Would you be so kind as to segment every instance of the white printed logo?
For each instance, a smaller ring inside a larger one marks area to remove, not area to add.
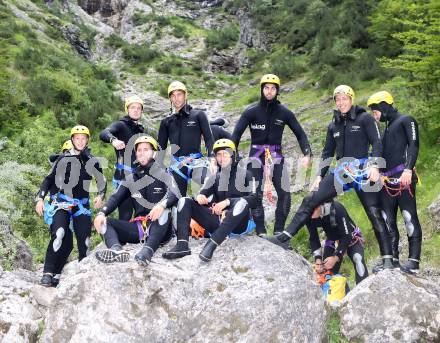
[[[335,134],[334,132],[334,136],[333,134],[334,138],[335,138],[340,136],[340,132],[336,132]]]
[[[196,125],[196,121],[188,121],[187,123],[187,127],[197,126]]]
[[[265,130],[265,124],[251,124],[251,129]]]
[[[412,133],[412,137],[413,141],[416,141],[416,136],[415,123],[413,122],[411,122]]]

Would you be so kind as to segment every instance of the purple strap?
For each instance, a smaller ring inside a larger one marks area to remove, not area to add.
[[[252,157],[259,158],[264,152],[267,147],[272,155],[273,154],[275,158],[282,158],[283,156],[281,152],[281,145],[252,145],[250,146],[254,149],[258,149],[254,154]]]
[[[336,245],[335,247],[335,241],[331,240],[325,240],[324,247],[327,247],[335,249]]]
[[[401,164],[393,168],[392,169],[382,173],[383,176],[389,177],[394,175],[404,170],[405,169],[405,165],[403,164]]]
[[[142,226],[142,222],[140,221],[136,221],[137,226],[139,235],[139,240],[142,241],[143,239],[145,234]]]

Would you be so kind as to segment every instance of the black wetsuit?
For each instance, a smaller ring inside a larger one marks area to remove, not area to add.
[[[324,260],[330,256],[338,256],[339,260],[332,269],[333,274],[338,274],[344,254],[346,253],[352,261],[355,269],[356,283],[358,283],[368,276],[368,272],[364,257],[364,251],[362,243],[362,236],[359,229],[355,224],[348,214],[345,208],[341,203],[335,201],[331,204],[329,213],[325,213],[321,218],[311,219],[307,222],[307,227],[309,231],[309,236],[310,247],[315,260],[319,259]],[[326,235],[326,239],[323,252],[321,248],[321,244],[318,232],[318,227],[322,227]]]
[[[421,253],[422,233],[421,226],[418,218],[416,202],[416,189],[417,177],[413,170],[412,177],[412,183],[409,188],[398,191],[395,190],[400,188],[400,183],[394,184],[387,182],[382,189],[381,194],[382,214],[389,228],[391,236],[393,252],[393,256],[397,261],[399,258],[399,233],[397,225],[397,210],[399,207],[403,217],[407,233],[409,245],[409,259],[419,263]],[[406,115],[402,115],[393,108],[386,112],[387,126],[383,134],[383,155],[386,161],[386,167],[381,172],[390,178],[399,179],[404,169],[414,170],[418,155],[419,145],[418,125],[414,118]]]
[[[208,178],[199,193],[205,195],[209,201],[209,206],[204,206],[200,205],[194,200],[190,198],[181,198],[178,203],[177,222],[177,237],[178,241],[188,241],[190,233],[189,228],[191,217],[209,232],[212,240],[219,246],[231,232],[237,234],[243,233],[246,229],[250,215],[250,210],[256,206],[257,200],[257,196],[255,186],[255,181],[252,175],[245,167],[235,162],[230,166],[224,169],[219,168],[218,172]],[[222,220],[210,210],[210,206],[215,203],[218,203],[229,198],[230,205],[225,208],[226,214]]]
[[[129,243],[138,243],[145,240],[145,245],[155,252],[161,243],[169,240],[172,234],[171,227],[171,213],[169,209],[177,203],[177,197],[173,192],[177,192],[177,188],[173,189],[172,177],[157,163],[152,160],[145,166],[137,166],[133,174],[128,175],[114,194],[113,193],[102,209],[102,213],[107,216],[113,212],[119,204],[125,201],[130,201],[134,210],[134,217],[131,221],[109,218],[107,220],[107,227],[103,236],[107,247]],[[156,221],[149,223],[148,227],[142,226],[151,210],[155,205],[160,203],[163,205],[165,210],[161,216]]]
[[[266,233],[264,222],[264,209],[262,203],[264,184],[263,180],[264,176],[265,155],[264,151],[266,146],[269,150],[273,159],[272,181],[278,197],[275,214],[274,232],[279,232],[283,231],[286,219],[290,210],[291,205],[289,173],[283,171],[285,163],[281,145],[284,128],[287,125],[295,135],[300,146],[301,150],[304,155],[311,155],[311,151],[307,136],[293,113],[283,105],[276,99],[269,101],[262,95],[259,103],[252,105],[245,110],[239,119],[232,134],[233,140],[238,148],[241,137],[246,128],[249,127],[251,135],[251,146],[249,155],[256,163],[250,164],[250,169],[254,176],[257,182],[258,200],[258,204],[253,213],[256,225],[256,230],[259,235]]]
[[[189,105],[185,105],[180,111],[169,116],[161,121],[158,136],[158,142],[162,150],[166,149],[169,143],[178,147],[178,151],[174,151],[176,147],[172,148],[171,152],[173,156],[172,165],[177,162],[173,159],[177,159],[192,156],[196,158],[201,157],[201,138],[203,137],[207,150],[208,156],[212,156],[213,137],[209,123],[206,115],[203,111],[195,110]],[[179,173],[172,169],[172,174],[178,186],[181,196],[185,196],[187,192],[188,179],[193,178],[197,183],[201,184],[207,172],[206,168],[198,168],[194,169],[194,176],[186,165],[178,169]]]
[[[90,244],[91,226],[91,214],[86,212],[90,209],[89,188],[93,176],[96,180],[100,196],[104,198],[106,191],[106,181],[99,163],[97,159],[91,155],[87,148],[78,155],[61,155],[52,168],[51,172],[44,180],[40,188],[39,194],[39,198],[44,199],[54,184],[58,191],[55,197],[57,202],[62,203],[72,203],[72,199],[76,199],[80,201],[82,205],[74,205],[69,210],[61,209],[57,210],[53,217],[53,222],[50,227],[51,231],[51,239],[48,246],[44,266],[44,273],[60,274],[73,248],[73,233],[69,228],[71,219],[73,222],[73,231],[76,237],[80,261],[86,256]]]
[[[128,115],[114,122],[100,133],[100,139],[106,143],[111,143],[115,138],[122,141],[127,145],[131,139],[134,145],[134,139],[145,131],[144,127],[137,121],[132,120]],[[117,188],[121,181],[125,179],[126,175],[129,174],[134,165],[135,157],[133,146],[130,146],[131,153],[132,154],[125,156],[126,148],[119,150],[115,149],[116,159],[116,168],[114,173],[113,182],[114,187]],[[119,219],[124,220],[128,220],[131,218],[133,211],[130,201],[127,200],[119,204],[118,210],[119,214]]]
[[[225,120],[221,118],[217,118],[216,120],[210,121],[210,125],[213,137],[214,142],[220,139],[228,139],[232,140],[232,136],[223,126],[226,122]]]
[[[339,167],[342,159],[350,158],[359,160],[367,158],[370,144],[372,148],[371,162],[376,163],[378,158],[382,156],[382,146],[379,129],[374,119],[359,106],[353,106],[347,115],[342,115],[339,111],[335,111],[333,120],[328,127],[326,140],[322,155],[323,163],[321,169],[322,179],[317,190],[305,197],[285,231],[287,235],[293,235],[306,223],[315,208],[319,205],[334,198],[338,193],[337,188],[343,185],[338,184]],[[391,244],[387,228],[380,211],[380,190],[373,188],[367,192],[365,186],[359,187],[353,182],[344,184],[344,191],[346,186],[354,188],[374,229],[382,257],[389,259],[391,264],[392,255]],[[327,173],[329,161],[335,154],[338,161],[334,173]],[[367,162],[362,162],[360,167],[364,168]]]

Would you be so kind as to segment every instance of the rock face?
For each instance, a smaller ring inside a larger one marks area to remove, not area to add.
[[[98,12],[104,17],[109,17],[116,14],[122,11],[127,5],[128,1],[126,0],[78,0],[78,4],[89,14],[94,14]]]
[[[253,25],[252,20],[249,15],[249,11],[244,8],[239,8],[236,14],[240,27],[240,31],[239,42],[243,44],[248,47],[253,47],[257,49],[266,51],[268,50],[267,41],[266,37],[262,33],[255,29]]]
[[[19,270],[12,272],[3,271],[0,266],[0,342],[36,342],[39,332],[39,325],[42,321],[42,314],[39,310],[37,305],[29,295],[36,281],[35,274],[31,272],[23,270]]]
[[[191,241],[193,254],[177,261],[165,261],[160,255],[164,248],[160,249],[153,258],[153,262],[146,269],[133,263],[107,265],[99,264],[93,256],[87,258],[73,268],[69,268],[61,282],[45,322],[45,328],[41,342],[107,342],[111,341],[144,342],[321,342],[325,335],[325,323],[327,314],[319,286],[315,283],[310,265],[300,256],[287,252],[257,237],[247,237],[226,241],[216,252],[212,261],[208,264],[201,262],[197,255],[205,241]]]
[[[428,210],[433,220],[437,231],[440,231],[440,195],[428,208]]]
[[[4,213],[0,212],[0,265],[5,265],[9,266],[14,269],[19,268],[31,270],[32,268],[32,253],[30,249],[26,243],[14,235],[11,227],[10,222]]]
[[[422,341],[435,342],[440,342],[440,286],[424,279],[402,274],[398,271],[383,271],[376,275],[370,276],[346,296],[339,311],[341,320],[341,332],[350,340],[361,340],[365,342],[418,342]]]

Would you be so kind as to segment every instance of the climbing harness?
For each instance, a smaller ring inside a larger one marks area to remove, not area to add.
[[[263,174],[264,182],[264,186],[263,195],[268,201],[271,205],[275,205],[275,200],[272,192],[273,188],[273,184],[271,176],[271,171],[275,163],[274,158],[278,161],[284,157],[281,153],[281,145],[252,145],[252,148],[258,150],[253,154],[252,158],[260,160],[260,158],[264,153],[264,170]]]
[[[53,222],[53,217],[58,210],[64,210],[69,213],[71,218],[80,216],[81,215],[91,216],[93,212],[85,207],[89,202],[89,198],[85,198],[81,199],[72,198],[62,193],[59,193],[50,197],[53,202],[46,202],[44,208],[44,220],[46,224],[50,226]],[[73,214],[73,208],[78,207],[78,210]]]
[[[115,165],[115,169],[119,171],[123,171],[127,172],[132,173],[134,172],[134,168],[125,165],[120,163],[116,163]],[[112,181],[112,185],[114,189],[118,188],[118,187],[122,181],[123,180],[118,180],[113,177]]]
[[[149,215],[145,216],[140,216],[130,219],[129,223],[130,222],[135,222],[137,225],[139,236],[140,243],[143,244],[148,236],[149,236],[149,231],[151,220],[151,219]]]
[[[351,161],[346,161],[339,163],[337,167],[332,171],[338,183],[343,186],[343,192],[348,191],[352,189],[361,190],[364,185],[368,185],[370,181],[369,180],[370,166],[367,162],[368,158],[364,158],[360,159],[355,159]],[[348,182],[342,179],[342,176],[343,176],[351,181]],[[364,167],[365,163],[367,165]]]
[[[189,182],[191,179],[193,170],[199,168],[207,168],[210,166],[210,162],[207,158],[203,158],[203,155],[200,153],[194,153],[187,156],[172,156],[173,162],[168,169],[168,173],[174,172],[180,176],[186,181]],[[188,170],[187,175],[180,170],[184,167],[187,167]]]
[[[404,190],[408,190],[411,197],[414,197],[413,188],[412,190],[411,184],[407,186],[403,186],[401,183],[400,178],[396,178],[390,177],[396,174],[403,171],[405,168],[404,164],[401,164],[388,171],[381,173],[382,177],[383,185],[385,189],[389,196],[394,197],[400,196]],[[415,173],[417,180],[416,182],[422,187],[421,178],[414,167],[413,172]]]

